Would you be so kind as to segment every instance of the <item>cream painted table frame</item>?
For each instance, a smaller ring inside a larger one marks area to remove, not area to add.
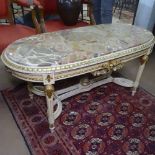
[[[84,27],[73,29],[41,34],[18,40],[7,47],[1,55],[2,60],[12,74],[12,75],[29,83],[28,88],[30,91],[39,95],[45,95],[47,103],[47,111],[50,130],[54,130],[54,121],[61,113],[62,109],[62,105],[61,101],[69,97],[79,93],[91,90],[93,88],[109,82],[114,82],[123,86],[133,87],[132,95],[134,95],[139,84],[140,79],[149,55],[151,53],[154,42],[154,37],[151,32],[128,24],[112,24],[108,25],[101,25]],[[104,75],[109,74],[113,71],[120,69],[124,63],[137,58],[139,58],[140,62],[140,66],[138,70],[135,82],[132,82],[126,79],[120,78],[114,78],[110,77],[106,79],[100,79],[99,75]],[[85,74],[87,73],[91,73],[98,78],[92,80],[86,79],[82,79],[79,84],[58,91],[54,91],[54,85],[56,81],[65,79]],[[44,91],[39,91],[38,87],[33,87],[31,82],[39,82],[43,83],[45,88]],[[57,104],[56,110],[54,112],[54,106]]]

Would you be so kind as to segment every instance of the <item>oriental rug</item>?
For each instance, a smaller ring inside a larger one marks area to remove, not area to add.
[[[3,95],[16,122],[23,136],[32,155],[126,155],[155,155],[155,97],[154,97],[142,89],[139,89],[135,96],[131,96],[131,92],[129,88],[125,88],[112,83],[110,83],[96,88],[88,92],[82,93],[67,99],[63,101],[63,112],[56,121],[55,126],[56,126],[55,130],[52,134],[48,127],[48,123],[46,115],[46,102],[44,97],[36,96],[35,94],[32,100],[29,97],[27,89],[25,85],[21,85],[11,90],[6,90],[2,92]]]

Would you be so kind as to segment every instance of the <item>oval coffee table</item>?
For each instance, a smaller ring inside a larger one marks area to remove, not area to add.
[[[25,38],[16,41],[7,47],[1,55],[2,60],[7,67],[12,73],[12,75],[20,79],[30,82],[40,82],[44,84],[44,94],[46,97],[48,118],[50,129],[54,129],[54,121],[60,114],[62,110],[62,105],[61,101],[66,98],[84,91],[88,91],[95,87],[108,82],[114,82],[123,86],[133,87],[132,95],[134,95],[138,86],[140,78],[142,74],[146,62],[154,44],[154,37],[151,32],[138,27],[126,24],[106,24],[108,25],[100,24],[102,25],[97,25],[65,30],[50,33],[46,33]],[[99,76],[108,74],[121,68],[125,62],[129,61],[140,57],[140,66],[134,83],[130,81],[122,78],[114,78],[110,77],[101,81]],[[65,79],[85,74],[90,73],[98,78],[96,80],[82,79],[79,84],[58,91],[54,91],[54,85],[56,81]],[[38,87],[32,87],[30,83],[29,88],[33,92],[43,96],[43,91],[38,91]],[[53,106],[57,103],[56,110]]]

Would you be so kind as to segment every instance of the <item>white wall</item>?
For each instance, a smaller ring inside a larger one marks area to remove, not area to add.
[[[152,31],[155,21],[155,0],[139,0],[139,3],[136,15],[134,24],[147,29],[151,31]]]

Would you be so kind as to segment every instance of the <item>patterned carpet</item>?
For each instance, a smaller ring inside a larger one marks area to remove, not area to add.
[[[49,132],[46,114],[46,105],[45,98],[34,95],[34,100],[29,100],[28,91],[24,85],[16,87],[15,89],[3,91],[3,95],[8,105],[23,136],[32,155],[105,155],[155,155],[155,98],[142,89],[139,89],[136,95],[132,98],[130,90],[112,83],[110,83],[94,89],[90,92],[82,93],[68,99],[63,102],[63,111],[60,117],[56,121],[56,127],[54,133]]]

